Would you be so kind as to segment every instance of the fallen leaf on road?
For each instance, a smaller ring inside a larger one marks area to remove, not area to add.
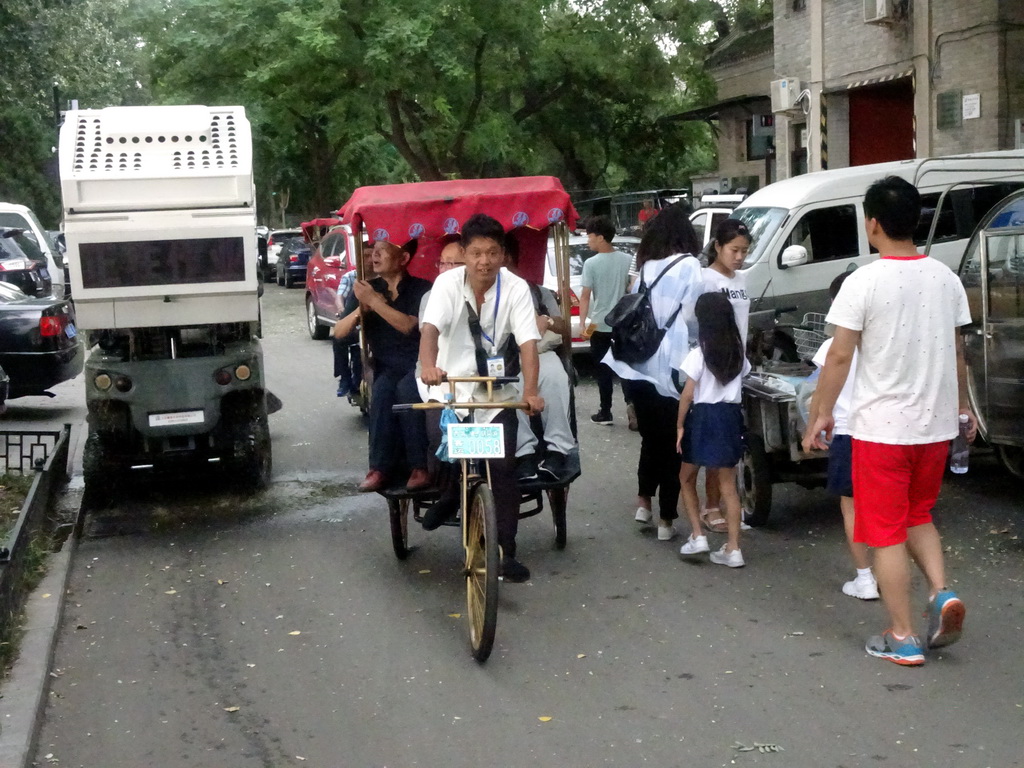
[[[250,668],[254,668],[256,665],[253,663],[247,663],[247,665],[246,666]]]
[[[552,720],[552,717],[548,716],[542,716],[538,717],[538,720],[542,722],[548,722]]]
[[[227,580],[218,579],[217,581],[218,585],[223,585],[229,582],[225,581]]]
[[[176,594],[176,590],[174,589],[169,590],[165,591],[165,594],[169,595],[173,595]]]
[[[288,633],[289,635],[294,636],[300,635],[302,633],[301,632],[297,630]]]
[[[993,535],[1006,534],[1010,532],[1011,528],[1004,528],[1002,529],[991,529],[989,533]]]
[[[229,706],[231,707],[226,707],[225,706],[224,711],[231,713],[236,712],[240,710],[240,706]]]
[[[431,572],[430,569],[423,569],[418,571],[419,574],[428,574]]]
[[[586,654],[580,653],[581,654],[577,654],[577,659],[581,659],[586,657]]]
[[[453,618],[461,618],[461,613],[452,613],[447,615],[450,617]]]
[[[306,761],[306,758],[302,756],[295,756],[296,759],[300,761]]]
[[[802,631],[795,631],[788,633],[791,636],[803,636],[805,633]]]
[[[44,593],[42,596],[42,598],[48,598],[52,595],[49,593]]]

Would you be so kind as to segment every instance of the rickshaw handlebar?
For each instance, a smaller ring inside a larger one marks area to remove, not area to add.
[[[430,401],[421,403],[397,404],[392,406],[392,412],[412,410],[435,410],[450,407],[467,410],[490,409],[508,409],[529,410],[530,406],[525,402],[467,402],[463,403]],[[518,377],[467,376],[459,377],[445,375],[443,381],[450,384],[465,383],[478,383],[496,385],[502,385],[516,383],[520,381]]]

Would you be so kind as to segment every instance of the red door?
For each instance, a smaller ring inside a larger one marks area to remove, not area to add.
[[[850,165],[854,166],[914,158],[914,96],[910,78],[889,83],[850,90],[849,95],[850,131]]]

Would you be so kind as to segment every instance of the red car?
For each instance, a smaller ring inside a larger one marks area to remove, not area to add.
[[[305,305],[308,331],[312,339],[321,340],[328,338],[330,329],[336,322],[337,307],[336,298],[339,281],[345,273],[355,268],[354,245],[350,229],[346,226],[336,226],[327,232],[314,250],[307,265]]]

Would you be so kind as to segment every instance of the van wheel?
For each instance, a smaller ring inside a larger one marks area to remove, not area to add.
[[[328,338],[330,328],[319,323],[316,311],[316,306],[311,297],[312,296],[306,295],[306,307],[307,327],[310,337],[314,340],[324,340]]]
[[[122,466],[112,453],[110,442],[94,432],[88,436],[84,446],[83,459],[83,472],[87,505],[91,507],[106,506],[111,500],[123,470]]]
[[[1015,477],[1024,479],[1024,447],[1007,445],[997,445],[996,450],[998,458],[1005,468]]]
[[[272,471],[272,456],[269,423],[265,408],[255,404],[240,404],[226,410],[223,416],[226,420],[231,455],[228,462],[234,480],[241,489],[252,492],[265,489],[269,485]]]

